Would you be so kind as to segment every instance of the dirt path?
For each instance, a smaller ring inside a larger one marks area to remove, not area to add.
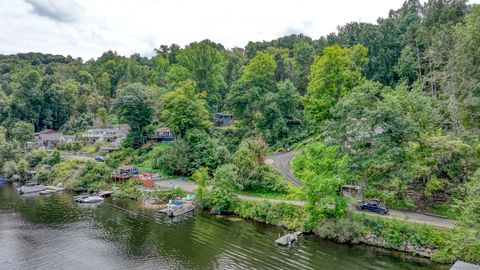
[[[282,153],[270,156],[265,160],[265,163],[272,165],[275,168],[289,181],[296,186],[300,186],[305,185],[297,178],[296,178],[290,169],[290,165],[291,161],[295,155],[297,153],[293,151],[291,152]]]
[[[419,213],[409,212],[405,212],[394,210],[390,210],[389,214],[385,215],[382,215],[375,213],[365,211],[364,213],[368,215],[377,216],[384,218],[392,218],[406,221],[420,224],[424,224],[447,228],[453,228],[455,224],[454,220],[438,217],[428,215]],[[174,188],[178,187],[188,192],[193,192],[196,190],[197,186],[195,182],[187,180],[171,179],[173,180],[169,180],[161,181],[156,182],[156,186],[160,188]],[[285,203],[300,206],[305,206],[305,201],[286,200],[274,199],[259,197],[237,194],[237,198],[241,200],[252,201],[258,202],[267,201],[273,203]]]

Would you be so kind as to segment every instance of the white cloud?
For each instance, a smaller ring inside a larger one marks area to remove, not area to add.
[[[405,0],[322,0],[285,0],[269,1],[249,0],[239,1],[217,0],[178,0],[172,1],[140,0],[1,0],[0,8],[0,54],[35,51],[76,56],[86,59],[100,56],[102,52],[111,49],[125,55],[137,52],[147,55],[160,45],[175,43],[182,45],[207,38],[220,43],[229,48],[236,46],[245,46],[248,41],[270,40],[286,34],[301,33],[317,38],[335,31],[337,26],[353,21],[375,22],[378,17],[387,17],[389,9],[398,9]]]

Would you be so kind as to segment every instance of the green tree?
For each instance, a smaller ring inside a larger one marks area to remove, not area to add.
[[[235,200],[236,196],[234,192],[241,188],[241,187],[236,180],[237,176],[237,168],[232,164],[227,164],[220,167],[215,171],[214,176],[211,182],[212,189],[211,190],[209,196],[210,203],[209,206],[211,209],[212,213],[219,214],[229,212],[231,207]]]
[[[458,259],[477,264],[480,263],[480,257],[477,255],[480,254],[480,168],[472,176],[469,181],[465,186],[465,190],[463,198],[459,205],[460,216],[452,233],[447,245],[433,256],[433,259],[445,263],[451,263]]]
[[[212,126],[207,108],[205,97],[206,93],[205,92],[195,93],[195,83],[192,81],[187,81],[177,89],[164,95],[161,103],[163,110],[161,114],[163,119],[167,124],[178,136],[183,137],[188,130],[193,128],[206,129]]]
[[[129,135],[127,140],[131,147],[138,148],[149,139],[149,132],[148,127],[151,122],[153,111],[148,91],[145,86],[139,83],[133,83],[135,84],[130,84],[120,90],[117,98],[113,102],[113,109],[120,118],[122,122],[129,124],[130,128]]]
[[[97,116],[101,123],[102,127],[106,127],[108,119],[108,115],[107,110],[103,107],[97,111]]]
[[[268,146],[261,135],[244,139],[233,156],[233,163],[238,169],[238,176],[237,181],[242,188],[248,191],[273,192],[286,193],[287,187],[285,180],[269,166],[264,163],[264,159],[268,151]]]
[[[314,143],[309,145],[299,154],[295,158],[292,165],[296,173],[307,186],[306,197],[307,195],[307,207],[308,217],[306,223],[306,228],[313,229],[320,218],[327,217],[340,217],[345,213],[346,199],[337,193],[341,186],[348,181],[347,171],[348,159],[346,156],[341,156],[339,147],[335,146],[326,146],[320,143]]]
[[[218,110],[219,104],[224,97],[227,86],[224,79],[226,62],[222,53],[215,43],[205,39],[204,41],[191,43],[185,49],[181,50],[177,57],[178,63],[188,69],[193,79],[196,83],[196,91],[201,92],[205,91],[207,93],[206,97],[208,106],[214,110]]]
[[[368,82],[357,87],[350,93],[342,98],[332,111],[333,118],[325,123],[324,134],[330,144],[340,145],[343,153],[350,156],[350,167],[354,181],[367,181],[371,186],[385,191],[389,190],[393,193],[385,192],[379,195],[391,203],[396,199],[403,198],[407,185],[415,179],[417,172],[411,167],[406,166],[411,160],[413,164],[421,164],[419,160],[412,161],[409,150],[416,143],[424,145],[422,138],[434,135],[439,131],[439,114],[436,110],[435,101],[430,97],[425,96],[418,90],[409,91],[404,87],[397,87],[396,91],[377,83]]]
[[[275,91],[275,77],[276,63],[272,56],[266,53],[260,52],[247,64],[239,81],[234,84],[228,98],[229,107],[236,117],[243,120],[244,124],[249,128],[253,128],[255,115],[260,111],[263,104],[262,99],[266,93]]]
[[[14,125],[11,132],[13,137],[19,144],[23,146],[26,151],[26,146],[27,142],[31,142],[35,139],[34,134],[34,128],[32,124],[27,122],[21,121],[17,121]]]
[[[351,48],[342,48],[336,45],[325,48],[322,56],[316,58],[311,68],[310,77],[310,81],[307,89],[307,93],[302,100],[305,107],[305,114],[307,118],[311,123],[313,128],[317,131],[323,121],[331,117],[330,110],[340,98],[350,91],[354,87],[363,81],[362,70],[362,66],[367,60],[367,49],[359,44]]]

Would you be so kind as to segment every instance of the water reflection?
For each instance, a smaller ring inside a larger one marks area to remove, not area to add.
[[[407,257],[393,256],[389,251],[363,246],[340,245],[309,236],[303,237],[291,248],[280,248],[275,246],[273,241],[283,229],[245,221],[234,222],[203,213],[172,219],[151,210],[144,210],[138,202],[127,200],[106,199],[104,203],[91,207],[74,203],[71,195],[67,193],[57,193],[46,196],[25,198],[16,195],[11,184],[0,188],[0,240],[1,268],[10,269],[210,269],[445,269],[445,267],[430,264]]]

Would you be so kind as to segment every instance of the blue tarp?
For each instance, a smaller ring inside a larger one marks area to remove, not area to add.
[[[0,182],[8,181],[6,180],[8,179],[1,177],[0,177]]]
[[[173,201],[169,204],[174,205],[180,205],[184,204],[184,202],[178,201]]]

